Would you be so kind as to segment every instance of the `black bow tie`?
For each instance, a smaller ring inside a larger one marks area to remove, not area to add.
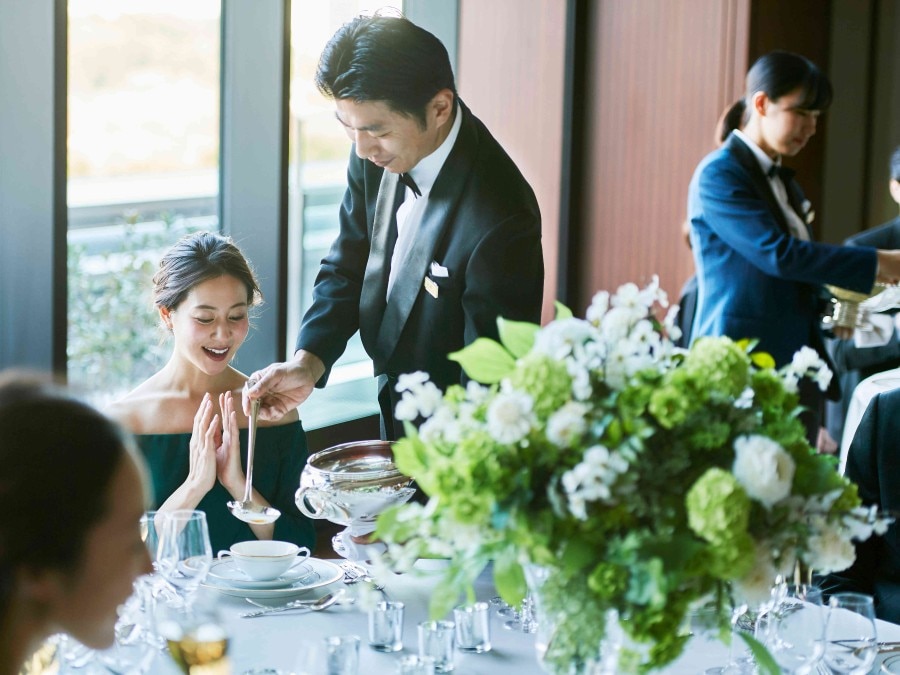
[[[767,175],[770,179],[775,177],[776,175],[780,177],[782,181],[786,183],[789,180],[795,175],[795,171],[791,169],[778,164],[773,164],[767,172]]]
[[[422,193],[421,192],[418,186],[412,178],[408,173],[399,173],[399,181],[406,186],[412,190],[416,198],[420,197]]]

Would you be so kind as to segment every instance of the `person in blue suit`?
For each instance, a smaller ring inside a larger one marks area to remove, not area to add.
[[[876,280],[892,282],[900,278],[900,252],[876,250],[872,247],[845,247],[812,242],[809,227],[813,212],[791,172],[782,166],[782,158],[797,155],[815,133],[818,116],[830,103],[833,91],[828,77],[805,57],[787,52],[772,52],[758,59],[747,74],[745,96],[733,106],[727,118],[740,120],[740,128],[734,128],[720,148],[704,158],[696,169],[689,187],[688,208],[699,293],[692,338],[713,335],[759,339],[758,349],[770,353],[778,366],[786,365],[803,345],[813,346],[828,363],[820,326],[819,286],[829,284],[868,293]],[[801,390],[801,401],[807,408],[805,423],[811,443],[816,443],[824,400],[814,386]],[[828,396],[840,396],[835,379]]]

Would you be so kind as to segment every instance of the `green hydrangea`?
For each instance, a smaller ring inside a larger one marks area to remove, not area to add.
[[[692,403],[681,388],[669,385],[655,390],[651,396],[649,406],[649,411],[657,420],[661,426],[667,429],[672,429],[684,422],[692,408]]]
[[[540,353],[532,352],[522,358],[517,364],[516,368],[509,377],[510,381],[514,388],[525,392],[533,398],[535,411],[540,418],[545,419],[570,399],[572,380],[566,369],[565,363]]]
[[[606,562],[600,562],[594,568],[588,578],[588,587],[601,598],[607,601],[623,594],[627,590],[629,576],[627,570],[619,565]]]
[[[750,383],[751,362],[747,354],[735,343],[727,337],[702,337],[694,343],[684,362],[685,371],[702,382],[712,395],[718,394],[724,397],[738,397]]]
[[[748,574],[755,561],[753,539],[748,533],[742,531],[726,539],[719,540],[710,546],[706,554],[706,568],[713,576],[725,580],[741,579]]]
[[[741,533],[746,533],[750,512],[750,498],[729,471],[715,467],[707,470],[691,487],[686,497],[686,503],[689,527],[699,536],[713,543],[723,543]]]

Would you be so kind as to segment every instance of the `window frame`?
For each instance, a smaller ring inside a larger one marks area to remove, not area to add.
[[[6,6],[0,28],[0,89],[19,104],[0,110],[0,345],[0,369],[19,367],[65,374],[67,362],[67,126],[67,0],[33,0]],[[257,268],[266,301],[256,319],[252,337],[242,348],[237,366],[247,373],[284,358],[294,339],[287,335],[288,233],[288,102],[290,83],[290,1],[260,3],[256,0],[222,0],[219,214],[221,230],[235,239]],[[456,60],[459,0],[404,0],[405,16],[436,34],[446,45],[455,69]],[[375,385],[369,376],[325,388],[318,407],[327,407],[332,396],[357,396]],[[323,415],[311,428],[348,421]],[[363,408],[357,408],[351,420],[366,416]],[[378,407],[372,395],[372,411]]]

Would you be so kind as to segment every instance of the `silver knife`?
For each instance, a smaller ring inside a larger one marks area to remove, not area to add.
[[[255,618],[264,615],[289,611],[297,611],[300,613],[306,613],[314,611],[308,604],[298,604],[290,603],[289,605],[268,608],[246,613],[240,614],[240,618]]]

